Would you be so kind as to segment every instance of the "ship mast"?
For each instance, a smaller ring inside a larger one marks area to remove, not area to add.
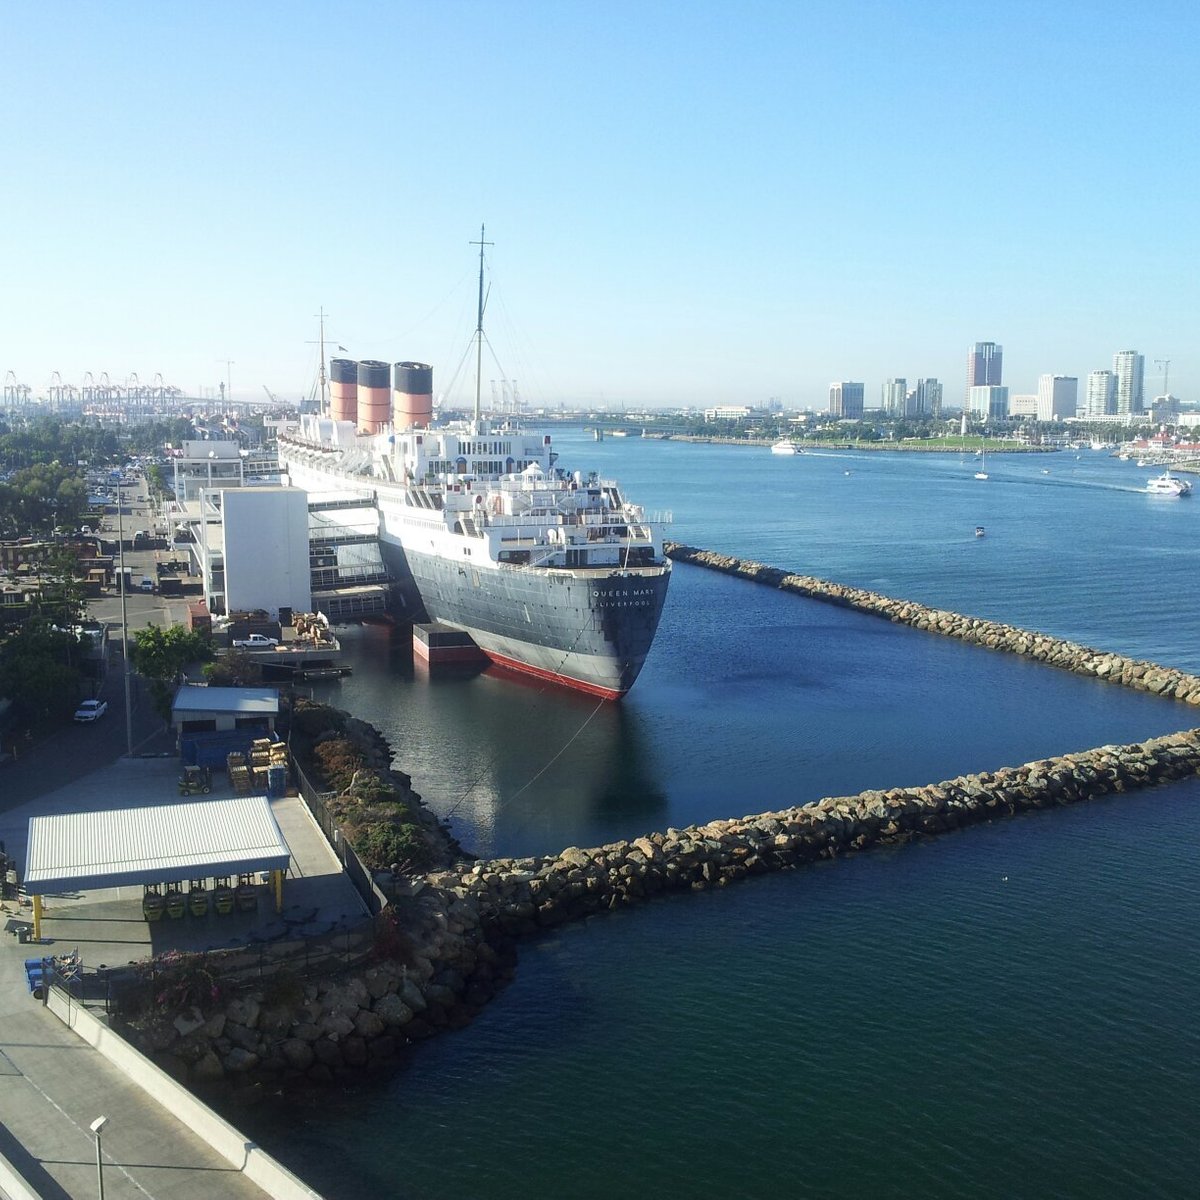
[[[475,392],[474,421],[479,424],[481,418],[481,365],[483,336],[483,318],[485,298],[484,293],[484,247],[493,244],[484,240],[485,226],[481,223],[480,241],[469,243],[480,247],[479,256],[480,262],[479,269],[476,341],[477,354]]]
[[[320,395],[319,414],[323,417],[328,416],[327,387],[325,365],[324,312],[322,306],[319,310],[320,329],[319,340],[320,349],[319,370],[319,385]]]

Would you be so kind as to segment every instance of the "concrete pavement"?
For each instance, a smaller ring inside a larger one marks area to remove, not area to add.
[[[45,1200],[96,1196],[95,1143],[88,1126],[100,1114],[110,1118],[103,1135],[106,1195],[112,1200],[131,1198],[254,1197],[266,1194],[151,1095],[80,1038],[28,993],[23,960],[76,949],[86,966],[123,964],[172,947],[199,949],[254,940],[257,927],[279,921],[265,897],[256,913],[148,924],[141,918],[141,888],[120,888],[91,894],[77,893],[47,898],[43,945],[21,944],[11,932],[0,939],[0,1152]],[[29,816],[177,801],[177,762],[170,758],[122,758],[0,814],[0,837],[23,864]],[[272,803],[294,861],[283,891],[286,911],[312,913],[311,932],[362,919],[365,909],[302,801],[292,796]],[[30,910],[8,900],[0,913],[2,923],[29,921]],[[53,743],[34,748],[28,762],[53,752]],[[212,797],[220,798],[226,779],[218,773]]]

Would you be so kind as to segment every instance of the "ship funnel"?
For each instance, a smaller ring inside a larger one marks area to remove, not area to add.
[[[358,433],[373,434],[380,432],[391,421],[391,400],[389,392],[389,380],[390,370],[387,363],[373,360],[363,360],[358,363],[357,379],[358,391]]]
[[[394,423],[397,430],[413,427],[426,427],[432,422],[432,369],[429,365],[413,362],[401,362],[394,365]]]
[[[358,365],[356,361],[345,359],[331,359],[330,364],[330,417],[335,421],[346,421],[355,422],[357,418],[357,395]]]

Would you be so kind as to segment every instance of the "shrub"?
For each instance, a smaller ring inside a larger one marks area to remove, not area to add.
[[[394,862],[408,870],[417,870],[427,865],[431,858],[430,850],[420,827],[410,823],[376,824],[360,826],[347,830],[347,835],[355,851],[369,870],[385,870]]]

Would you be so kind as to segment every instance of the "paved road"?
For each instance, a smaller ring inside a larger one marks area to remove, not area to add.
[[[130,743],[134,754],[170,753],[174,748],[174,739],[154,709],[145,683],[133,673],[130,680],[131,720],[127,727],[121,629],[121,598],[115,593],[89,602],[88,615],[109,625],[107,672],[95,695],[108,701],[107,715],[91,725],[70,725],[45,735],[29,746],[18,746],[17,759],[0,762],[0,811],[5,811],[80,779],[98,767],[109,764],[128,751]],[[134,591],[124,598],[130,633],[152,625],[164,627],[183,621],[187,602]],[[128,541],[134,528],[149,528],[154,524],[144,502],[125,505],[124,530]],[[155,551],[126,551],[125,562],[137,581],[145,574],[154,576]],[[110,514],[101,532],[107,537],[116,537],[116,516]]]
[[[119,642],[112,650],[113,663],[98,694],[110,704],[106,715],[92,724],[72,724],[56,730],[19,749],[17,758],[0,764],[0,812],[12,809],[87,776],[101,766],[110,764],[126,753],[127,736],[123,679]],[[135,675],[131,681],[133,746],[135,755],[167,753],[173,749],[174,739],[161,717],[154,711],[146,685]]]

